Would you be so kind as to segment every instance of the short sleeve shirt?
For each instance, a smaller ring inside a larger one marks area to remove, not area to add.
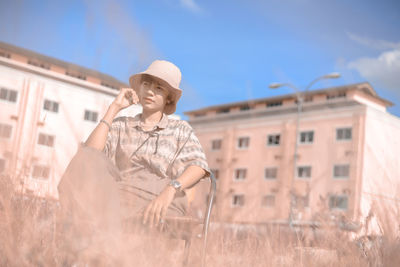
[[[128,175],[133,172],[138,168],[148,168],[153,171],[162,178],[176,179],[190,166],[194,165],[203,168],[208,175],[210,171],[206,159],[204,152],[198,139],[195,135],[192,128],[186,121],[173,119],[164,114],[159,123],[150,131],[144,131],[140,126],[140,114],[134,117],[119,117],[114,120],[109,131],[105,147],[104,152],[120,169],[122,175]],[[128,165],[121,167],[118,161],[123,156]]]

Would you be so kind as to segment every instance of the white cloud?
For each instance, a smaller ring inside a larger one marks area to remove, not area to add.
[[[376,40],[361,36],[348,32],[346,32],[347,36],[352,40],[362,45],[375,49],[380,50],[399,49],[400,49],[400,42],[397,43],[384,40]]]
[[[186,8],[193,12],[198,13],[202,12],[202,10],[197,4],[194,0],[180,0],[181,5]]]
[[[357,59],[348,63],[347,66],[348,68],[357,70],[361,75],[369,81],[383,87],[396,93],[396,94],[400,94],[400,46],[399,48],[383,52],[377,58],[369,57],[365,57]]]

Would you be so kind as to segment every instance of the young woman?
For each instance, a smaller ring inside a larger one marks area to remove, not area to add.
[[[68,167],[59,186],[60,198],[61,205],[77,214],[76,210],[81,209],[83,214],[87,217],[97,218],[98,224],[107,227],[117,217],[126,218],[142,215],[143,223],[152,226],[162,224],[166,215],[184,215],[188,204],[185,195],[185,190],[193,186],[202,178],[210,174],[204,153],[198,140],[189,124],[185,121],[172,119],[167,116],[175,112],[177,103],[182,93],[179,87],[181,79],[181,73],[178,67],[167,61],[155,60],[146,71],[131,76],[130,81],[131,88],[123,88],[109,107],[103,118],[87,139],[84,146],[80,148]],[[143,108],[143,112],[135,117],[123,117],[115,118],[120,111],[139,102]],[[74,216],[81,218],[80,214]]]

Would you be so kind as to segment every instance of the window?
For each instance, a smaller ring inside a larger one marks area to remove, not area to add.
[[[266,105],[267,107],[271,107],[282,106],[282,101],[276,101],[274,102],[268,102]]]
[[[54,141],[55,137],[54,136],[41,133],[40,132],[38,140],[38,144],[47,146],[52,147],[54,146]]]
[[[305,131],[300,133],[300,143],[305,144],[313,143],[314,137],[314,131]]]
[[[248,148],[249,144],[249,142],[250,138],[248,137],[242,137],[238,138],[238,148],[243,149],[244,149]]]
[[[331,210],[334,209],[347,210],[348,208],[348,198],[347,196],[343,196],[333,195],[334,196],[330,196],[329,201],[329,207]]]
[[[336,140],[351,140],[352,138],[352,128],[340,128],[336,129]]]
[[[215,179],[218,180],[219,178],[219,170],[217,169],[211,169],[211,171],[214,175]]]
[[[41,63],[33,60],[28,60],[28,62],[27,63],[34,66],[49,70],[50,69],[50,65],[45,63]]]
[[[276,146],[280,144],[280,134],[274,134],[272,135],[268,135],[267,140],[267,145],[270,146]]]
[[[41,165],[34,165],[33,168],[32,173],[32,177],[38,179],[48,179],[49,177],[50,171],[49,167]]]
[[[84,119],[85,120],[95,122],[97,122],[98,113],[94,111],[85,110]]]
[[[236,169],[234,173],[234,179],[237,180],[245,180],[246,178],[247,173],[247,169]]]
[[[45,99],[43,109],[46,110],[51,111],[57,113],[58,111],[59,106],[58,102],[53,101]]]
[[[101,84],[101,85],[112,89],[116,89],[118,88],[114,86],[102,81]]]
[[[244,206],[245,202],[245,200],[244,195],[240,194],[241,195],[238,194],[234,195],[233,194],[232,201],[232,206]]]
[[[2,51],[0,51],[0,57],[10,58],[12,56],[10,54]]]
[[[310,178],[311,176],[311,166],[299,166],[297,169],[297,174],[298,178]]]
[[[229,113],[230,112],[230,108],[223,108],[218,110],[217,109],[217,114],[224,113]]]
[[[3,173],[5,171],[5,167],[6,163],[5,159],[0,158],[0,173]]]
[[[250,110],[250,106],[248,105],[243,105],[241,106],[240,107],[240,111],[243,111]]]
[[[340,92],[333,94],[329,94],[326,96],[327,100],[332,100],[338,98],[345,98],[346,96],[346,92]]]
[[[17,100],[17,98],[18,92],[14,90],[3,88],[1,88],[0,91],[0,99],[5,100],[11,102],[16,102]]]
[[[262,202],[262,206],[267,207],[274,207],[275,205],[275,195],[265,195],[264,197],[263,195]]]
[[[86,76],[85,76],[81,74],[71,72],[67,71],[66,72],[65,74],[69,76],[83,80],[86,80],[87,79]]]
[[[9,138],[11,137],[12,127],[11,125],[5,124],[0,123],[0,138]]]
[[[276,179],[277,177],[277,168],[265,168],[265,179]]]
[[[343,165],[334,165],[333,174],[334,178],[348,178],[349,176],[349,174],[350,166],[347,164]]]
[[[313,100],[313,96],[307,96],[303,97],[303,102],[312,102]],[[296,104],[299,102],[297,98],[295,101],[295,105]]]
[[[212,150],[220,150],[222,146],[222,140],[220,139],[214,139],[216,140],[212,140]]]

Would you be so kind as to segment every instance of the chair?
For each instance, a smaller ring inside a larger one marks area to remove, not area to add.
[[[216,190],[216,179],[211,171],[210,174],[210,181],[209,196],[205,215],[202,222],[197,222],[203,225],[202,229],[202,233],[200,237],[202,239],[201,262],[201,267],[206,266],[206,256],[208,236],[208,232],[211,214],[212,208],[213,207]],[[188,261],[189,257],[191,243],[192,239],[192,234],[190,230],[188,233],[190,235],[182,236],[185,242],[185,246],[183,260],[183,266],[187,266]],[[187,218],[180,218],[179,217],[171,220],[182,221],[187,220]],[[190,225],[190,220],[194,220],[189,218],[189,223]]]
[[[193,236],[194,236],[193,231],[196,226],[202,225],[202,233],[196,237],[201,239],[202,243],[201,254],[201,267],[206,267],[206,256],[208,236],[208,232],[210,221],[211,213],[214,202],[216,191],[216,179],[213,173],[210,171],[210,182],[209,195],[207,203],[206,210],[203,220],[197,219],[190,217],[166,217],[164,225],[164,233],[166,233],[169,238],[180,239],[185,241],[184,248],[182,266],[187,266],[189,258],[190,250],[191,245]],[[127,225],[134,225],[137,223],[141,224],[142,216],[136,216],[124,222]]]
[[[195,226],[202,225],[202,233],[196,238],[201,238],[202,243],[201,254],[201,267],[206,267],[206,256],[208,236],[208,232],[210,221],[211,213],[215,197],[216,189],[216,180],[213,174],[214,173],[210,173],[210,182],[209,195],[205,214],[203,220],[196,219],[189,217],[165,217],[165,223],[166,229],[165,231],[169,237],[183,240],[185,241],[184,248],[182,266],[187,266],[189,258],[190,250],[191,245],[193,236],[194,236],[193,231]],[[135,220],[142,220],[138,216]]]

